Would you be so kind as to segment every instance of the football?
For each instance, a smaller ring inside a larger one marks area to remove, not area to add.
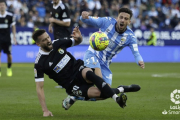
[[[108,47],[109,41],[108,36],[103,32],[99,31],[98,32],[94,32],[90,37],[89,41],[90,45],[94,50],[101,51],[105,49],[106,49],[107,45]]]

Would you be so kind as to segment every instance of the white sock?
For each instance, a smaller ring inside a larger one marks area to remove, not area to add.
[[[118,87],[120,88],[116,88],[118,89],[120,93],[124,92],[124,88],[122,87]]]
[[[115,94],[111,97],[116,101],[116,98],[119,97]]]

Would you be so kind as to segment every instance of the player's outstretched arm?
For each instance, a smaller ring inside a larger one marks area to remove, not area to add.
[[[78,26],[74,28],[72,34],[70,35],[74,38],[75,42],[75,45],[77,45],[81,43],[82,41],[82,36]]]
[[[36,82],[36,89],[39,101],[41,105],[43,111],[43,115],[44,117],[53,116],[53,115],[48,109],[45,102],[45,98],[43,86],[44,86],[44,82]]]

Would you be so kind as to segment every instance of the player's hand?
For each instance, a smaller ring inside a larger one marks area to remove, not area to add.
[[[48,31],[51,33],[53,33],[53,29],[51,24],[53,23],[51,23],[48,28]]]
[[[71,35],[73,38],[82,37],[81,34],[81,33],[78,26],[74,28],[72,34]]]
[[[55,19],[52,17],[50,19],[49,17],[49,22],[52,23],[53,23]]]
[[[140,67],[143,69],[145,68],[145,65],[143,61],[140,61],[138,62]]]
[[[74,28],[72,34],[70,35],[74,38],[75,42],[75,45],[80,44],[82,41],[82,36],[78,26]]]
[[[83,11],[81,15],[83,19],[89,19],[89,12],[85,11]]]
[[[46,112],[43,112],[43,117],[53,116],[52,112],[48,111],[44,111]]]
[[[14,45],[17,45],[16,37],[15,36],[13,37]]]

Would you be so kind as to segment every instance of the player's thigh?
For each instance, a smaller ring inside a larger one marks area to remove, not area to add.
[[[4,52],[4,53],[9,54],[11,54],[12,47],[10,43],[4,43],[2,48]]]
[[[0,53],[2,50],[3,44],[1,42],[0,45]]]
[[[104,81],[110,85],[111,87],[112,83],[112,73],[110,69],[106,66],[105,65],[101,65],[101,70]]]
[[[99,68],[95,68],[95,71],[94,71],[96,75],[97,75],[102,78],[103,78],[102,75],[101,69]]]
[[[100,64],[97,57],[90,51],[87,50],[85,54],[83,59],[84,63],[84,65],[90,68],[100,68],[101,70]]]
[[[98,88],[93,86],[94,87],[91,87],[89,88],[87,93],[89,98],[99,98],[101,93],[101,92]]]

